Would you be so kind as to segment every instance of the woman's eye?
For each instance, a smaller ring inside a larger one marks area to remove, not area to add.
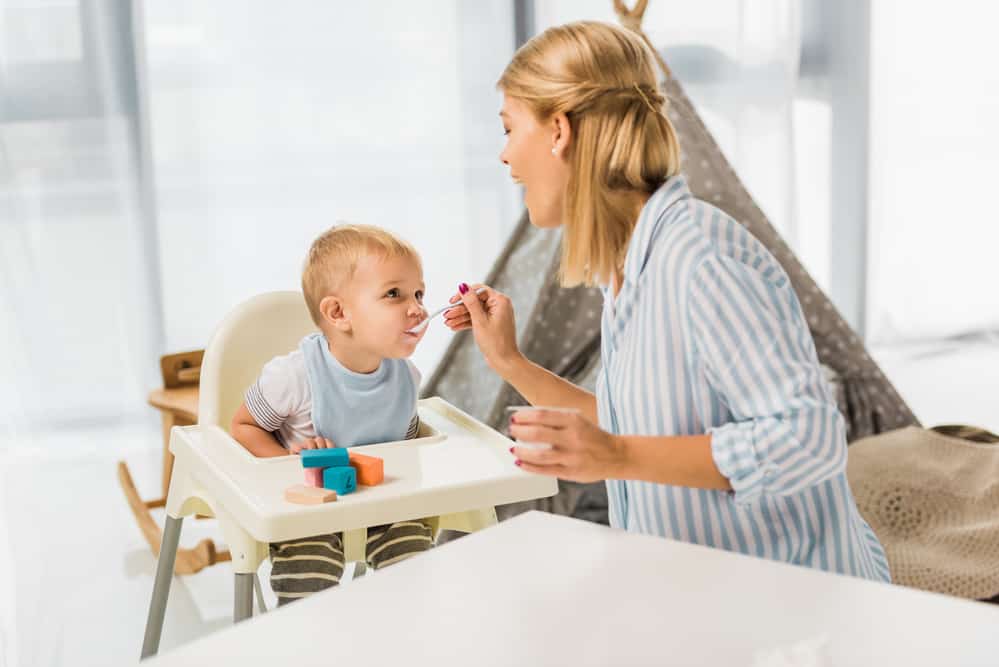
[[[508,135],[510,134],[510,130],[509,129],[504,127],[503,133],[504,135]]]
[[[399,290],[397,288],[393,288],[386,293],[386,297],[393,298],[398,298],[399,294]]]

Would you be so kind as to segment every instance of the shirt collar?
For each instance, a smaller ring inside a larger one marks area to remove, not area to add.
[[[652,243],[669,209],[679,201],[693,197],[685,180],[681,174],[669,179],[655,191],[643,207],[629,242],[623,272],[625,282],[635,284],[646,264],[652,249]]]

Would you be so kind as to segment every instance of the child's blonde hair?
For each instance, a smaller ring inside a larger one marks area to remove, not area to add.
[[[606,23],[583,21],[550,28],[520,47],[496,84],[504,94],[523,101],[542,122],[556,113],[566,113],[574,136],[568,156],[571,167],[564,208],[561,277],[564,286],[606,284],[622,266],[635,220],[632,199],[619,196],[630,192],[651,193],[680,170],[680,153],[675,131],[665,113],[667,101],[658,88],[655,56],[641,38],[629,31]]]
[[[366,255],[373,254],[381,258],[409,257],[420,265],[420,256],[412,245],[388,231],[376,226],[348,224],[339,224],[324,232],[312,243],[303,267],[302,290],[313,321],[319,326],[322,318],[319,308],[323,298],[340,289],[352,278],[359,260]]]

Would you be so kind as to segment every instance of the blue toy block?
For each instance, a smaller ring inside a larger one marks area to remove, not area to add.
[[[301,451],[300,456],[303,467],[308,468],[320,468],[349,466],[349,451],[345,448],[329,448],[325,449],[310,449]]]
[[[339,495],[345,495],[351,493],[356,490],[357,483],[356,476],[356,470],[352,467],[348,465],[344,466],[330,467],[323,470],[323,488],[334,491]]]

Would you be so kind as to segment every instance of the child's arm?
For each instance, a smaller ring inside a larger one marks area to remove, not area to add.
[[[243,401],[234,416],[230,426],[230,434],[253,455],[259,457],[271,457],[298,454],[305,449],[334,448],[332,441],[321,437],[308,438],[292,444],[286,449],[282,447],[273,434],[259,426]]]
[[[288,455],[291,451],[282,447],[273,434],[260,427],[250,413],[244,401],[238,409],[232,420],[230,427],[230,434],[253,455],[259,457],[271,457]]]

